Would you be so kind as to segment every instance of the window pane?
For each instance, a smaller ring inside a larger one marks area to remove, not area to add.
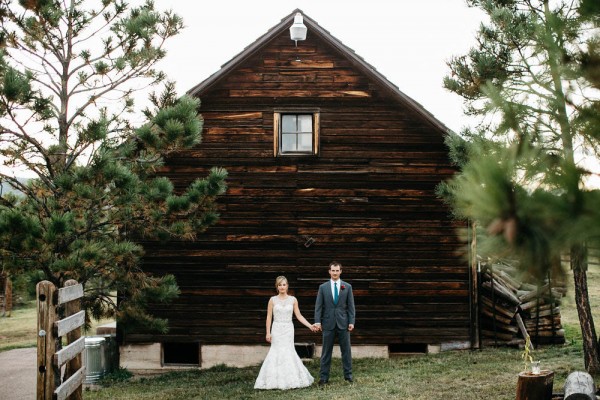
[[[282,134],[282,142],[281,146],[282,152],[291,152],[296,151],[296,135],[294,134]]]
[[[312,115],[298,115],[298,130],[299,132],[312,133]]]
[[[304,134],[299,134],[298,146],[298,150],[301,151],[312,151],[312,134],[310,133],[305,134],[303,133]]]
[[[296,132],[296,120],[297,116],[295,115],[283,115],[282,118],[282,132],[286,133],[289,132]]]

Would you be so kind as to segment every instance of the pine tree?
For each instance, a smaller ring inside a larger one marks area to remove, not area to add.
[[[144,238],[193,239],[218,219],[215,201],[225,190],[226,171],[214,167],[207,177],[195,181],[186,189],[175,190],[172,182],[159,174],[165,155],[199,144],[202,121],[197,112],[199,101],[186,96],[177,99],[173,86],[154,65],[165,56],[164,42],[179,32],[183,25],[181,18],[173,13],[156,11],[151,1],[133,9],[121,0],[71,1],[42,0],[0,0],[0,152],[3,165],[1,179],[19,191],[5,194],[0,198],[0,238],[4,268],[13,274],[34,273],[62,288],[65,280],[74,279],[85,286],[84,308],[95,318],[115,316],[126,327],[140,326],[159,331],[166,331],[166,321],[154,318],[145,310],[148,302],[169,301],[179,294],[173,275],[151,276],[139,268],[143,249],[135,240]],[[152,95],[154,107],[135,114],[134,94],[136,88],[165,87],[161,95]],[[16,178],[10,167],[34,177],[26,182]],[[115,291],[119,296],[119,304],[112,301]]]
[[[600,140],[599,54],[598,49],[600,12],[597,1],[533,0],[469,0],[468,5],[482,9],[489,16],[489,22],[481,26],[476,39],[478,44],[465,55],[453,58],[449,63],[451,73],[444,81],[445,87],[465,98],[466,113],[481,117],[481,125],[447,141],[461,166],[461,172],[443,188],[458,215],[474,219],[487,228],[488,238],[484,249],[492,256],[512,255],[519,258],[521,267],[542,280],[551,271],[561,271],[561,255],[568,254],[574,277],[576,302],[583,337],[585,366],[592,373],[600,372],[599,348],[587,290],[587,249],[590,244],[597,247],[600,239],[600,191],[588,183],[599,175],[591,165],[599,160]]]

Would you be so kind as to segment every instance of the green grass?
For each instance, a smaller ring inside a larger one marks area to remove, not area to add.
[[[509,400],[515,397],[517,374],[524,368],[520,358],[521,351],[514,349],[487,349],[482,351],[456,351],[439,354],[387,359],[354,359],[355,384],[348,384],[343,380],[340,361],[334,359],[330,384],[322,389],[314,384],[308,388],[285,391],[261,391],[252,389],[260,367],[238,369],[221,366],[209,369],[170,373],[159,377],[113,384],[96,391],[85,392],[85,399],[283,399],[359,399],[371,400],[386,399],[451,399],[478,400],[482,399]],[[536,355],[542,360],[544,367],[555,371],[555,387],[561,388],[567,375],[572,371],[583,369],[580,346],[570,345],[552,347],[536,350]],[[306,364],[313,376],[318,376],[318,360],[314,360]]]
[[[314,385],[308,388],[284,391],[259,391],[252,389],[260,366],[239,369],[220,366],[205,370],[194,370],[175,372],[152,378],[141,378],[125,381],[120,377],[111,380],[98,390],[85,391],[85,399],[149,399],[158,400],[181,399],[319,399],[326,397],[333,399],[353,399],[368,400],[391,399],[447,399],[478,400],[482,399],[513,400],[515,396],[517,375],[524,368],[521,358],[521,349],[487,348],[480,351],[455,351],[432,355],[410,356],[388,359],[354,359],[354,372],[355,382],[352,386],[343,380],[340,359],[334,359],[330,384],[323,389]],[[562,320],[565,327],[567,344],[560,346],[541,347],[535,350],[534,357],[542,362],[542,368],[554,371],[554,392],[560,392],[569,373],[575,370],[584,370],[581,346],[581,335],[570,281],[568,295],[561,307]],[[0,318],[0,351],[7,348],[6,343],[13,347],[21,347],[21,342],[35,344],[35,310],[34,303],[25,308],[14,310],[12,318]],[[600,307],[600,266],[592,266],[588,274],[590,297],[593,311]],[[319,364],[317,359],[306,364],[313,376],[318,376]],[[597,326],[600,317],[596,315]]]
[[[0,351],[4,351],[17,348],[33,347],[36,346],[36,301],[30,301],[23,306],[13,309],[10,317],[0,317]]]
[[[18,348],[36,347],[37,343],[37,318],[36,301],[34,300],[13,309],[10,317],[0,317],[0,352]],[[109,320],[102,320],[100,321],[93,321],[88,334],[93,334],[97,326],[111,321]]]
[[[447,352],[435,355],[410,356],[390,359],[356,359],[353,366],[355,382],[352,386],[343,381],[340,360],[334,359],[330,384],[322,389],[314,384],[308,388],[284,391],[259,391],[252,389],[260,366],[239,369],[220,366],[206,370],[194,370],[170,373],[157,377],[109,384],[97,391],[86,392],[85,399],[154,399],[158,400],[185,399],[318,399],[322,398],[371,400],[388,399],[445,399],[478,400],[482,399],[513,400],[516,392],[517,374],[525,368],[521,358],[522,350],[511,348],[487,348],[483,350]],[[534,358],[541,361],[542,368],[554,371],[554,391],[560,392],[569,373],[576,370],[584,370],[580,329],[573,297],[572,282],[569,282],[569,292],[561,307],[562,317],[566,333],[566,344],[562,346],[547,346],[536,349],[533,354]],[[600,304],[600,266],[592,266],[588,274],[590,297],[594,311]],[[306,364],[313,376],[317,377],[319,368],[317,359]]]

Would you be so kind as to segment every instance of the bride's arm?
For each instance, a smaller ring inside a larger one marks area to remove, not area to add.
[[[272,298],[270,298],[268,303],[268,307],[266,321],[266,341],[270,343],[271,341],[271,330],[272,320],[273,302]]]
[[[302,315],[300,312],[297,299],[294,298],[294,313],[296,317],[301,323],[312,331],[315,327],[307,321]]]

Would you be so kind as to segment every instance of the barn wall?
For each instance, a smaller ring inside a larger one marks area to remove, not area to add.
[[[228,192],[220,201],[221,221],[193,242],[147,243],[144,267],[149,271],[176,275],[182,294],[174,304],[154,307],[156,315],[169,318],[171,329],[167,336],[129,335],[127,340],[197,340],[204,344],[264,344],[266,310],[268,298],[274,294],[275,276],[286,275],[304,316],[312,322],[317,286],[328,278],[327,265],[333,259],[343,262],[343,278],[353,285],[356,303],[357,321],[352,344],[436,343],[469,340],[469,280],[467,263],[460,253],[463,245],[455,233],[459,225],[448,218],[448,209],[435,195],[435,185],[453,174],[441,131],[388,95],[326,41],[309,31],[308,39],[296,48],[285,31],[202,95],[201,113],[204,119],[203,143],[192,150],[179,153],[169,159],[162,173],[182,189],[197,177],[204,177],[212,166],[223,166],[229,171]],[[320,154],[315,157],[273,157],[273,110],[287,107],[308,107],[320,109]],[[296,331],[297,341],[321,341],[298,323]]]

